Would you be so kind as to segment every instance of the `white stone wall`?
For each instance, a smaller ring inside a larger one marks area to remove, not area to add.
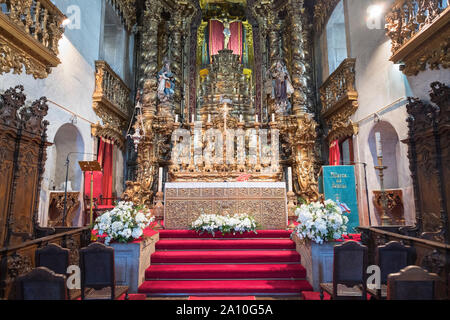
[[[42,96],[46,96],[50,101],[48,114],[45,119],[50,122],[47,133],[49,142],[54,143],[57,132],[64,124],[71,124],[80,135],[76,142],[60,147],[60,153],[75,152],[96,153],[95,139],[91,135],[91,125],[101,120],[92,109],[92,96],[95,85],[95,61],[100,59],[100,50],[102,39],[104,8],[106,1],[100,0],[54,0],[55,5],[68,17],[72,19],[73,24],[66,27],[64,35],[59,44],[59,57],[61,64],[56,67],[46,79],[35,79],[24,72],[20,75],[10,74],[0,75],[0,91],[20,84],[24,85],[27,101],[32,101]],[[47,159],[42,187],[39,212],[39,221],[42,226],[47,226],[48,200],[48,192],[53,189],[56,181],[65,181],[65,168],[61,161],[68,155],[58,155],[56,146],[54,145],[47,149]],[[74,191],[83,191],[83,181],[78,166],[78,160],[92,160],[93,155],[71,155],[70,160],[69,173],[69,180],[73,180]],[[121,152],[116,152],[115,168],[119,175],[116,179],[116,192],[120,195],[123,179],[123,157]],[[81,207],[74,221],[74,225],[82,224]],[[129,61],[125,61],[128,66],[133,64]],[[132,84],[132,80],[128,78],[128,84]],[[55,189],[60,190],[59,182]]]

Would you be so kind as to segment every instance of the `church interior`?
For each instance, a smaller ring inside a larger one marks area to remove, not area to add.
[[[450,2],[446,0],[0,0],[0,300],[299,300],[426,300],[450,300],[450,85]]]

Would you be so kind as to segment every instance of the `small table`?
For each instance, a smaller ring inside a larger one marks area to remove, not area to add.
[[[65,191],[49,191],[49,205],[48,218],[49,216],[48,225],[49,227],[62,226],[63,215],[64,211],[64,207]],[[80,204],[79,195],[80,197],[80,192],[67,192],[67,211],[66,222],[64,227],[71,227],[73,218],[76,211]]]

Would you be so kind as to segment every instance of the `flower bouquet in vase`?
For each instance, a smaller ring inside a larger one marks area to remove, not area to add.
[[[294,230],[292,235],[297,244],[297,248],[302,258],[302,265],[307,269],[307,279],[313,287],[314,291],[318,291],[321,282],[332,282],[333,268],[334,246],[338,243],[334,241],[341,239],[347,232],[347,224],[349,220],[339,205],[330,199],[323,202],[316,202],[308,204],[304,204],[297,208],[295,212],[298,224]]]

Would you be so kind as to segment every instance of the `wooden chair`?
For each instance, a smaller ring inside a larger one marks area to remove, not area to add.
[[[87,247],[80,249],[80,256],[81,280],[81,300],[113,300],[118,298],[125,294],[126,295],[125,299],[128,299],[128,286],[115,286],[115,279],[114,249],[101,243],[92,243]]]
[[[381,289],[367,289],[370,294],[378,299],[386,299],[387,295],[387,278],[389,274],[398,272],[402,269],[410,265],[414,264],[415,258],[415,249],[408,246],[404,246],[401,242],[391,241],[385,245],[377,247],[376,254],[376,265],[380,267],[381,275],[380,284],[381,282]]]
[[[70,250],[62,247],[56,244],[48,244],[48,245],[35,251],[35,261],[36,267],[45,267],[56,273],[56,274],[67,275],[67,270],[69,266],[69,260]],[[74,300],[81,296],[81,291],[77,289],[68,290],[68,295],[69,299]]]
[[[440,277],[434,273],[430,273],[418,266],[408,266],[400,271],[399,273],[389,274],[387,282],[387,300],[433,300],[437,298],[438,285],[441,281]]]
[[[366,271],[368,264],[368,251],[367,247],[354,241],[348,241],[343,244],[334,247],[333,270],[333,283],[320,283],[320,299],[323,300],[324,295],[324,291],[330,295],[332,299],[356,299],[367,300],[367,285],[366,281],[367,277]]]
[[[16,298],[19,300],[66,300],[68,295],[67,296],[66,278],[64,275],[58,274],[45,267],[37,267],[28,273],[16,279]]]

